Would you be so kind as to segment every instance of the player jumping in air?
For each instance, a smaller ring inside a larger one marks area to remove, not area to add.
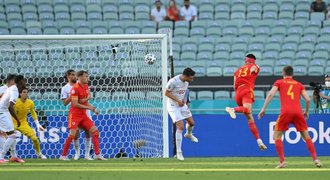
[[[18,98],[16,103],[14,107],[14,109],[19,120],[21,125],[17,128],[17,123],[13,116],[12,119],[15,129],[16,130],[20,132],[27,137],[32,140],[34,148],[36,151],[38,158],[43,159],[47,159],[47,157],[41,153],[40,148],[40,143],[37,137],[35,132],[33,130],[29,125],[27,120],[27,116],[30,111],[32,118],[33,118],[35,123],[38,130],[39,131],[46,131],[40,124],[38,120],[37,114],[34,107],[34,102],[30,99],[28,99],[28,91],[26,88],[22,88],[20,94],[20,98]],[[15,161],[15,154],[17,154],[15,148],[11,148],[11,152],[12,156],[9,161]]]
[[[4,132],[7,134],[7,138],[4,143],[0,153],[0,164],[8,163],[8,160],[5,160],[4,158],[9,149],[15,149],[16,143],[16,137],[14,129],[14,125],[12,121],[11,116],[15,119],[17,123],[17,127],[20,127],[20,122],[14,110],[14,106],[18,97],[18,88],[20,89],[24,87],[25,87],[25,81],[23,76],[19,75],[18,76],[10,74],[7,78],[7,85],[8,89],[3,94],[1,97],[0,102],[0,131]],[[24,160],[20,159],[16,154],[13,154],[12,158],[13,157],[15,161],[20,163],[24,163]],[[2,135],[1,138],[5,138]]]
[[[258,116],[259,120],[265,113],[268,105],[273,97],[278,90],[280,94],[281,109],[279,116],[276,123],[273,138],[274,138],[276,150],[278,154],[280,161],[279,165],[275,168],[282,168],[286,167],[286,164],[284,156],[284,149],[282,140],[282,136],[285,131],[288,130],[289,124],[293,124],[298,132],[300,132],[314,161],[316,167],[322,167],[321,161],[317,159],[316,151],[314,145],[308,132],[308,127],[306,121],[309,117],[310,99],[303,85],[299,82],[293,79],[293,69],[290,65],[283,68],[283,77],[285,78],[276,81],[267,96],[264,104]],[[304,112],[302,114],[302,108],[300,102],[300,97],[302,96],[306,102],[306,107]]]
[[[71,105],[70,108],[68,121],[69,135],[65,142],[62,154],[59,160],[69,160],[67,156],[70,145],[74,138],[76,134],[78,126],[84,130],[89,132],[92,136],[92,141],[94,146],[95,152],[95,159],[102,160],[106,160],[101,154],[99,144],[99,132],[97,128],[87,114],[86,111],[88,109],[98,115],[98,112],[95,107],[90,105],[88,102],[89,101],[81,102],[82,99],[86,99],[89,95],[88,79],[89,79],[87,71],[78,71],[77,75],[78,79],[78,83],[74,84],[70,92]]]
[[[198,142],[198,140],[192,133],[194,125],[194,121],[191,113],[185,101],[186,101],[185,95],[190,82],[192,82],[194,78],[195,72],[189,68],[185,68],[183,73],[172,78],[168,82],[166,89],[165,94],[168,98],[167,103],[167,109],[172,120],[175,124],[177,128],[176,133],[176,142],[177,152],[176,156],[178,160],[184,160],[181,147],[182,145],[182,133],[184,128],[184,124],[183,120],[187,120],[186,129],[187,131],[184,137],[189,139],[193,142]]]
[[[70,91],[72,87],[72,86],[76,84],[76,75],[74,70],[71,69],[66,71],[65,76],[68,82],[61,90],[61,100],[62,100],[64,105],[67,106],[69,103],[70,105]],[[91,142],[90,133],[89,135],[88,131],[85,131],[86,142],[85,143],[85,159],[88,160],[93,160],[90,156]],[[78,128],[74,140],[74,148],[76,153],[74,157],[74,160],[78,160],[80,157],[80,150],[79,135],[80,133]],[[87,98],[82,99],[81,98],[80,103],[83,103],[87,101],[91,98],[90,94],[88,94]],[[86,110],[86,112],[89,118],[91,119],[91,115],[90,110]]]
[[[248,54],[245,59],[245,64],[237,70],[234,74],[234,79],[235,99],[238,106],[234,108],[226,107],[226,111],[230,114],[231,118],[236,119],[236,113],[244,113],[248,121],[249,128],[251,132],[254,136],[260,149],[265,151],[267,148],[262,141],[259,135],[259,133],[254,121],[252,113],[252,105],[254,101],[254,84],[260,70],[260,68],[255,64],[256,58],[253,54]]]

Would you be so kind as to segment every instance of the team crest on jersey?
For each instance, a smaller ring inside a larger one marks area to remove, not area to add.
[[[75,91],[73,90],[70,92],[73,94],[75,94]]]

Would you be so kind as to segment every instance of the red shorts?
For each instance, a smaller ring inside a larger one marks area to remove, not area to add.
[[[284,131],[288,130],[290,124],[293,124],[298,132],[304,131],[308,130],[308,127],[305,119],[302,113],[301,112],[299,113],[286,113],[280,114],[278,118],[275,126],[275,130],[280,131]]]
[[[241,87],[237,89],[235,93],[235,100],[237,104],[237,105],[242,106],[243,106],[244,103],[248,103],[252,104],[254,101],[254,93],[252,88]]]
[[[77,115],[69,114],[68,123],[68,128],[71,129],[77,129],[78,127],[84,130],[85,130],[89,131],[91,127],[95,126],[94,125],[94,122],[86,115],[88,114],[83,115],[75,116]]]

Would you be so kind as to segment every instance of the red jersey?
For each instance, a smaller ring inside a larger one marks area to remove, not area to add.
[[[235,87],[235,90],[239,89],[237,88],[244,85],[246,87],[244,88],[254,89],[254,84],[260,70],[259,66],[253,63],[249,63],[251,64],[247,64],[239,68],[234,74],[234,75],[236,79],[234,87]],[[251,70],[251,69],[253,66],[256,67],[256,71],[252,73]]]
[[[70,96],[71,100],[74,99],[78,99],[79,102],[79,99],[87,98],[89,94],[89,88],[88,84],[86,84],[83,86],[78,82],[71,88],[70,92]],[[70,114],[77,116],[86,115],[86,109],[77,108],[72,105],[72,103],[71,101]],[[87,105],[88,102],[87,101],[82,105]]]
[[[291,78],[286,78],[278,80],[274,83],[274,86],[278,87],[278,90],[280,94],[281,110],[281,114],[286,113],[302,113],[302,108],[300,102],[300,97],[303,89],[304,90],[305,89],[303,85],[299,82]]]

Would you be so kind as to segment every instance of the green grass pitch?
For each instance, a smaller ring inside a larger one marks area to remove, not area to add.
[[[226,157],[221,158],[186,158],[185,161],[181,162],[173,158],[163,159],[110,159],[107,161],[87,161],[83,160],[75,161],[43,160],[31,159],[27,159],[25,164],[21,165],[16,163],[11,163],[0,166],[0,180],[17,180],[21,179],[28,180],[67,180],[84,180],[93,179],[98,180],[109,179],[124,180],[128,179],[139,180],[146,180],[150,179],[163,180],[185,179],[194,180],[220,179],[239,180],[257,180],[261,179],[274,180],[292,180],[296,179],[301,180],[308,180],[312,179],[319,180],[330,180],[330,157],[320,157],[323,164],[323,168],[316,168],[312,162],[310,157],[288,157],[286,160],[289,167],[282,169],[274,169],[278,162],[276,157]]]

